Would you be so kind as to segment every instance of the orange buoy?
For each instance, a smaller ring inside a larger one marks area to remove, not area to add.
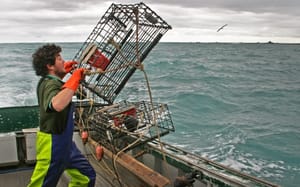
[[[98,161],[101,161],[102,157],[103,157],[104,153],[103,147],[99,145],[97,145],[96,148],[95,153],[96,151],[96,157]]]
[[[85,129],[83,132],[82,130],[81,136],[83,143],[86,144],[88,139],[88,133]]]

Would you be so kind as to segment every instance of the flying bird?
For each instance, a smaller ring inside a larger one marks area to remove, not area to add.
[[[222,26],[216,31],[218,32],[228,25],[229,24],[226,24]]]

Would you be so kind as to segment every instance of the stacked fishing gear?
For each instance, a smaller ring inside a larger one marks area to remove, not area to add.
[[[112,4],[101,18],[73,59],[79,63],[78,67],[82,67],[87,69],[85,78],[82,82],[79,91],[79,101],[77,105],[76,121],[78,126],[81,130],[83,141],[86,142],[89,137],[112,151],[116,151],[124,149],[129,150],[136,146],[158,138],[175,130],[172,122],[170,113],[166,104],[156,103],[152,101],[151,91],[146,73],[143,66],[144,60],[166,32],[172,28],[163,19],[143,3],[125,5],[123,4]],[[141,101],[131,102],[125,101],[117,103],[114,102],[117,97],[136,70],[140,70],[144,73],[147,84],[150,101]]]

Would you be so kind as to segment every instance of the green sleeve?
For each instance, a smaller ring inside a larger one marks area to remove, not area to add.
[[[49,112],[53,111],[52,106],[52,100],[54,96],[58,94],[61,90],[61,88],[62,84],[58,81],[57,80],[53,80],[49,79],[51,80],[47,80],[44,86],[43,90],[42,101],[41,103],[45,111]]]
[[[59,80],[55,79],[50,79],[46,78],[40,85],[38,89],[38,94],[40,109],[40,131],[47,133],[60,134],[63,132],[66,127],[68,118],[68,114],[70,107],[68,106],[64,109],[62,111],[58,112],[52,109],[48,106],[52,106],[51,102],[52,102],[53,97],[59,93],[63,84],[64,83]]]

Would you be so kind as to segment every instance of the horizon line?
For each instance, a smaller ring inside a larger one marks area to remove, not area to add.
[[[158,43],[194,43],[213,44],[297,44],[295,45],[300,44],[300,43],[296,42],[274,42],[270,41],[264,42],[217,42],[219,41],[213,42],[205,42],[197,41],[193,42],[189,41],[162,41]],[[24,44],[41,43],[76,43],[84,43],[86,42],[72,41],[55,41],[50,42],[42,41],[34,41],[32,42],[26,41],[18,42],[0,42],[0,44]]]

